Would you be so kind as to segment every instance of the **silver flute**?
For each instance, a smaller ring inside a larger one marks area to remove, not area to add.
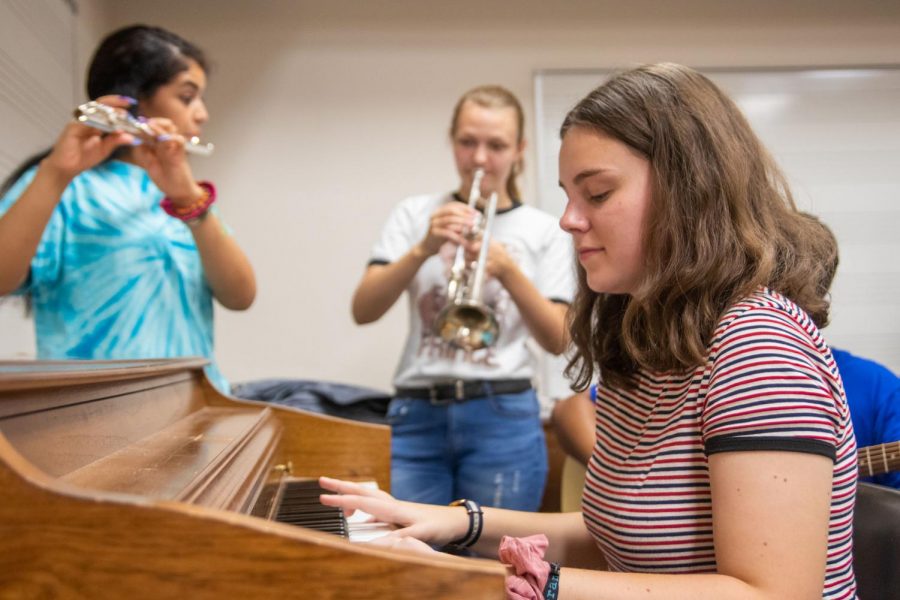
[[[141,143],[143,138],[158,139],[158,135],[148,124],[128,113],[95,101],[91,101],[77,107],[74,112],[75,120],[85,125],[110,133],[120,131],[136,135],[136,143]],[[203,143],[196,135],[184,141],[185,152],[202,156],[210,156],[214,150],[214,145],[210,143]]]

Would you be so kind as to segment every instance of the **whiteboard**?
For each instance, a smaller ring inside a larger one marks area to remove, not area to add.
[[[732,96],[786,174],[799,207],[820,217],[836,233],[841,259],[832,290],[831,324],[823,331],[830,344],[877,361],[900,374],[900,66],[859,67],[855,68],[699,69]],[[566,198],[558,186],[559,127],[569,109],[613,72],[609,70],[545,70],[534,75],[539,206],[553,215],[562,215]],[[562,360],[550,360],[544,368],[548,384],[561,370]],[[557,395],[565,395],[566,380],[556,381]]]

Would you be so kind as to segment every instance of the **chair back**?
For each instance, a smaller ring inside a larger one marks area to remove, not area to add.
[[[870,483],[860,482],[858,488],[855,509],[853,542],[854,546],[854,569],[856,574],[859,598],[866,600],[896,600],[900,595],[900,490]]]

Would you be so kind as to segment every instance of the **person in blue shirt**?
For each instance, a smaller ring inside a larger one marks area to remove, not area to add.
[[[884,366],[874,361],[860,357],[843,350],[831,349],[842,379],[849,406],[858,448],[868,447],[893,442],[900,442],[900,378]],[[900,489],[900,471],[893,471],[870,478],[862,478],[876,483]]]
[[[211,183],[196,181],[185,155],[185,140],[199,135],[209,116],[203,99],[207,83],[207,61],[200,48],[162,28],[136,25],[113,32],[102,41],[92,59],[87,76],[87,97],[140,119],[149,129],[140,137],[119,131],[106,133],[75,121],[66,125],[52,149],[24,162],[4,183],[0,193],[0,294],[26,294],[34,313],[38,359],[138,359],[202,355],[213,361],[213,297],[224,307],[242,311],[253,302],[257,285],[249,260],[212,209],[216,189]],[[218,387],[227,392],[228,384],[212,361],[206,372]]]

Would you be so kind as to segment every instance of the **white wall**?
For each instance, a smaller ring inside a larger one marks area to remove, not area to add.
[[[104,9],[97,4],[98,0],[80,0],[78,11],[73,11],[70,3],[63,0],[1,0],[0,6],[0,117],[2,136],[0,140],[0,180],[4,179],[24,158],[47,148],[62,127],[83,94],[83,75],[87,56],[106,27]],[[34,358],[35,346],[32,320],[25,318],[25,303],[21,297],[0,297],[0,358]]]
[[[377,324],[357,328],[349,316],[349,299],[367,260],[369,248],[392,204],[410,193],[449,189],[456,181],[446,134],[451,108],[462,90],[483,82],[504,84],[522,97],[530,121],[533,114],[533,74],[539,69],[615,67],[662,59],[702,66],[831,65],[889,63],[900,58],[900,3],[860,0],[727,2],[723,1],[649,2],[457,0],[453,3],[415,0],[349,1],[96,0],[109,27],[140,21],[166,26],[201,44],[216,62],[208,95],[212,118],[205,135],[218,146],[215,157],[194,161],[198,176],[214,180],[220,189],[221,209],[257,268],[260,292],[255,306],[246,313],[217,312],[217,348],[224,372],[234,381],[272,376],[312,377],[388,388],[405,330],[406,308],[402,302]],[[526,201],[535,202],[534,158],[531,154],[524,186]]]

